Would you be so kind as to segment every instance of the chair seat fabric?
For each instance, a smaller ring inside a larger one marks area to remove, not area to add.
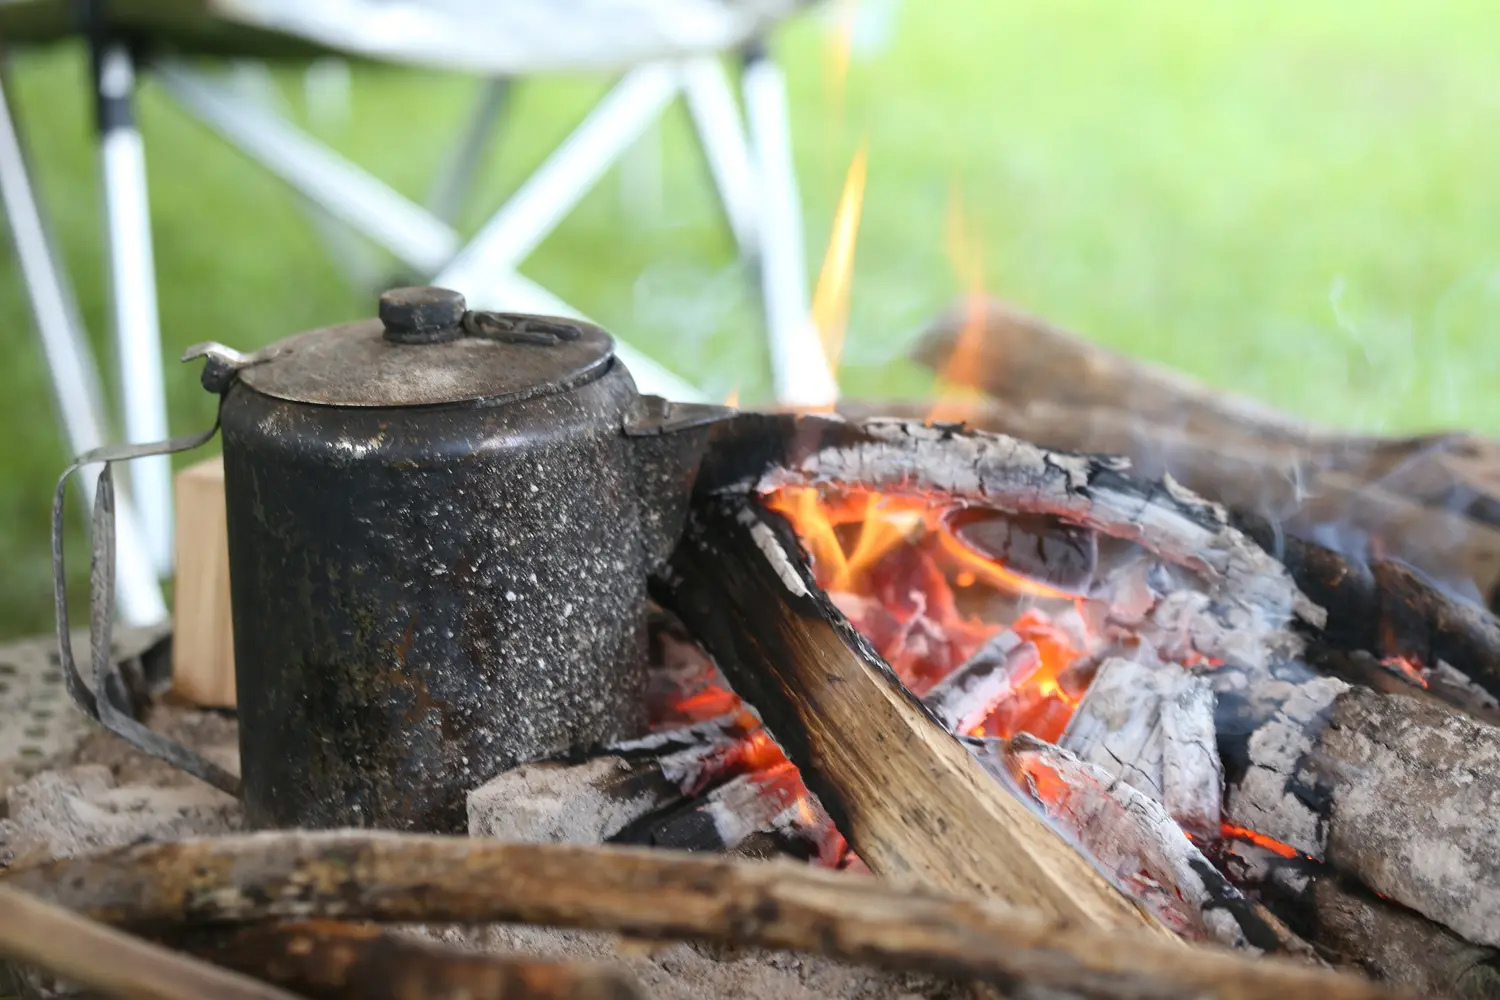
[[[301,57],[322,52],[397,64],[499,76],[532,75],[553,72],[615,70],[658,59],[731,50],[767,33],[778,21],[811,4],[812,0],[112,0],[108,7],[111,20],[125,32],[185,54]],[[0,0],[0,41],[12,46],[56,41],[77,31],[71,0]]]

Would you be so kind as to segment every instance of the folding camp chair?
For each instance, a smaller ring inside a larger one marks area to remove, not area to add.
[[[835,384],[818,338],[810,333],[799,200],[792,166],[784,78],[762,43],[775,24],[807,5],[808,0],[182,0],[166,6],[154,0],[0,0],[0,42],[14,47],[82,35],[92,51],[123,437],[136,443],[166,438],[167,422],[143,146],[132,109],[138,67],[147,67],[177,104],[299,192],[307,203],[384,248],[430,283],[461,290],[475,307],[574,315],[578,312],[516,269],[675,98],[684,98],[741,255],[760,277],[776,394],[783,403],[824,404],[835,398]],[[302,61],[329,55],[481,75],[489,81],[430,209],[415,203],[308,136],[263,100],[186,60],[205,57]],[[4,74],[0,68],[0,191],[70,446],[79,454],[109,439],[97,372],[27,164]],[[621,78],[558,148],[466,244],[448,220],[474,173],[508,81],[548,72],[617,72]],[[119,506],[118,576],[122,619],[141,624],[166,617],[156,577],[171,571],[172,531],[170,465],[164,456],[137,462]],[[623,342],[618,350],[644,391],[685,399],[699,398],[694,386]],[[735,53],[741,65],[739,97],[721,59]]]

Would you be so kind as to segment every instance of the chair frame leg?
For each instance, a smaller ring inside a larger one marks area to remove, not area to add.
[[[838,399],[838,385],[810,314],[800,196],[791,152],[789,108],[784,73],[761,45],[744,52],[741,85],[760,187],[760,239],[763,292],[775,391],[779,403],[811,407],[831,407]]]
[[[134,117],[135,63],[129,47],[119,40],[94,39],[93,70],[110,289],[109,294],[118,392],[125,440],[136,444],[165,440],[169,434],[144,145]],[[173,487],[170,457],[158,456],[138,460],[128,473],[151,558],[160,575],[170,575],[173,562]]]
[[[70,449],[77,455],[106,443],[106,421],[99,403],[103,398],[97,365],[86,339],[67,277],[51,240],[38,189],[32,179],[10,98],[4,56],[0,51],[0,201],[16,251],[19,268],[47,366],[52,393]],[[131,625],[155,625],[168,618],[165,601],[128,491],[121,489],[117,495],[117,604],[122,621]],[[83,470],[84,487],[79,493],[86,514],[91,509],[98,468]]]

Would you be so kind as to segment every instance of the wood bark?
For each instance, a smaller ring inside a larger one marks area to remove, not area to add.
[[[1500,730],[1450,708],[1407,696],[1386,694],[1320,677],[1300,680],[1262,680],[1253,691],[1226,678],[1220,692],[1220,742],[1229,778],[1226,811],[1229,822],[1277,841],[1480,945],[1500,946],[1500,789],[1492,778],[1500,770]]]
[[[1029,810],[988,777],[966,751],[908,691],[817,587],[795,537],[783,520],[743,497],[700,497],[656,596],[697,633],[737,691],[753,706],[860,858],[878,874],[912,879],[947,892],[973,892],[1095,928],[1158,927],[1118,893]]]
[[[1350,891],[1333,878],[1319,878],[1312,889],[1314,938],[1322,954],[1338,965],[1361,969],[1377,979],[1427,997],[1449,997],[1458,1000],[1489,1000],[1500,995],[1500,951],[1475,945],[1410,911],[1393,905],[1372,895]]]
[[[646,995],[626,972],[603,965],[473,953],[364,924],[322,920],[271,923],[190,933],[171,943],[205,960],[276,984],[315,1000],[642,1000]]]
[[[38,967],[66,981],[123,1000],[202,1000],[205,996],[223,1000],[298,1000],[292,994],[257,980],[186,957],[83,917],[7,884],[0,884],[0,957]]]
[[[694,938],[742,945],[808,951],[895,969],[932,971],[1009,986],[1034,985],[1096,997],[1271,1000],[1314,994],[1328,1000],[1374,1000],[1398,995],[1376,984],[1273,958],[1252,959],[1217,949],[1185,947],[1146,933],[1111,933],[991,902],[789,864],[730,861],[614,847],[510,844],[482,839],[371,832],[284,832],[143,845],[10,873],[3,883],[50,897],[60,904],[110,923],[163,927],[322,917],[402,923],[520,922],[609,931],[645,938]]]

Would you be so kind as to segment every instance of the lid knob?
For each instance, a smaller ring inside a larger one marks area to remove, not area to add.
[[[458,291],[428,286],[417,286],[388,290],[379,297],[378,315],[384,327],[384,338],[397,343],[435,343],[453,339],[460,335],[462,322],[466,309],[466,300]]]

